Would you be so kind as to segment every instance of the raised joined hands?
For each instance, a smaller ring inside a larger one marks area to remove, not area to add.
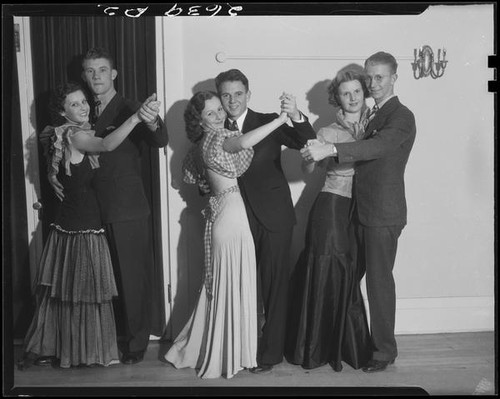
[[[289,117],[293,120],[297,120],[300,119],[300,112],[298,109],[296,102],[296,97],[291,94],[284,92],[283,93],[279,98],[281,101],[281,111],[287,113]]]
[[[147,124],[155,124],[157,121],[160,109],[161,102],[157,100],[156,92],[154,93],[146,99],[137,112],[137,115],[140,120],[141,121]]]

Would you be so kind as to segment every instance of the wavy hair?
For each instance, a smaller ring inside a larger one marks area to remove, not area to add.
[[[215,79],[215,84],[217,92],[220,94],[220,88],[223,83],[229,81],[229,82],[240,81],[245,86],[247,93],[249,89],[249,83],[248,79],[240,70],[236,69],[231,69],[220,73]]]
[[[365,100],[370,96],[367,84],[366,83],[366,75],[364,71],[363,67],[357,64],[350,64],[340,70],[332,81],[328,87],[328,102],[336,107],[340,107],[340,101],[338,95],[339,88],[341,84],[346,82],[353,81],[359,81],[361,85],[364,95]]]
[[[108,60],[112,69],[116,69],[116,63],[114,58],[108,50],[104,48],[100,47],[94,47],[90,49],[89,49],[82,59],[82,68],[85,62],[85,61],[89,60],[100,59],[100,58]]]
[[[54,126],[58,126],[66,123],[66,119],[60,113],[64,111],[64,104],[67,96],[72,93],[78,91],[82,91],[86,97],[86,93],[81,85],[75,82],[67,82],[56,87],[51,94],[48,107],[50,112],[51,120]]]
[[[185,110],[184,115],[187,136],[190,141],[194,143],[198,143],[202,138],[204,133],[201,124],[202,119],[201,114],[205,107],[206,100],[216,97],[218,97],[216,93],[212,91],[199,91],[193,95],[188,104]]]

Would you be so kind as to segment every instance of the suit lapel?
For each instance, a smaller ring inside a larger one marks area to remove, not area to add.
[[[116,111],[119,106],[121,102],[121,96],[117,93],[111,100],[102,113],[98,118],[96,124],[95,123],[96,136],[101,137],[105,135],[106,130],[114,130],[119,126],[109,126],[112,124],[113,120],[117,113]]]
[[[390,115],[400,104],[399,100],[397,96],[390,99],[387,103],[383,105],[383,107],[378,110],[372,120],[367,125],[365,138],[372,136],[376,132],[382,128],[385,122],[387,115]]]
[[[250,109],[249,108],[242,127],[242,133],[246,133],[258,127],[259,127],[259,122],[258,117],[256,113]]]

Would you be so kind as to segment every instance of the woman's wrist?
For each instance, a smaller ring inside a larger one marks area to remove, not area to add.
[[[130,122],[135,125],[136,124],[140,123],[141,121],[141,120],[138,115],[139,114],[135,113],[130,117]]]

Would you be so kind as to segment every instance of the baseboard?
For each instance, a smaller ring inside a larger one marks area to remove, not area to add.
[[[494,312],[495,302],[494,297],[451,297],[429,298],[401,298],[397,299],[396,308],[396,323],[395,330],[396,334],[424,334],[487,331],[494,331],[494,325],[495,321]],[[369,319],[369,304],[365,299],[365,304],[367,308],[368,317]]]

